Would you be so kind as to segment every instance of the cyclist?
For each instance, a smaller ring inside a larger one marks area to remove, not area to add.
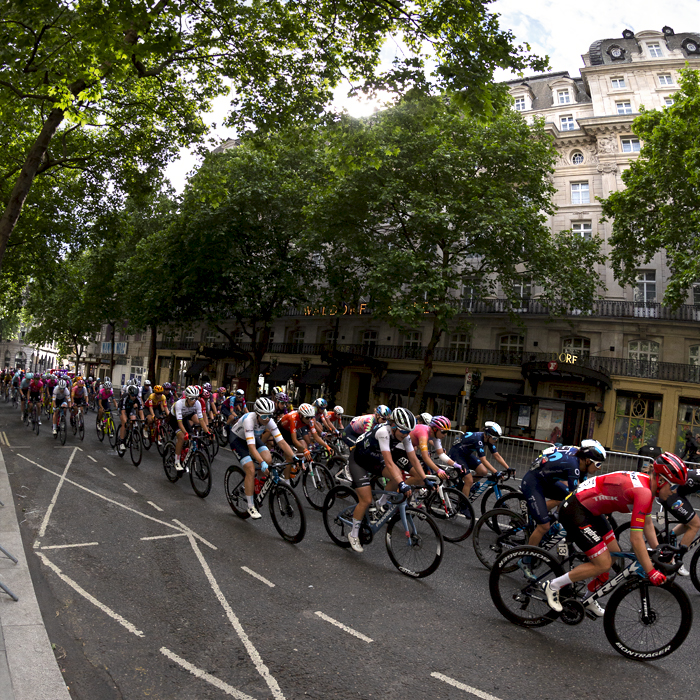
[[[430,458],[429,447],[430,443],[434,446],[440,462],[445,465],[461,469],[459,464],[447,456],[442,446],[442,440],[445,436],[446,431],[451,429],[451,420],[444,416],[432,416],[429,424],[418,423],[411,433],[411,442],[425,465],[443,480],[447,478],[447,473]],[[430,414],[421,414],[425,416]]]
[[[464,496],[469,497],[473,482],[472,469],[478,477],[484,477],[490,473],[497,476],[501,473],[492,466],[486,457],[486,448],[505,470],[509,466],[498,452],[496,444],[502,433],[500,426],[495,422],[487,421],[482,432],[466,433],[453,445],[448,454],[450,459],[457,463],[465,473],[463,489]]]
[[[71,390],[72,405],[71,408],[71,425],[73,425],[75,418],[75,412],[77,408],[82,407],[86,410],[87,404],[87,391],[84,385],[84,380],[79,376],[77,376]]]
[[[145,379],[141,388],[141,398],[144,403],[153,392],[152,387],[151,380]]]
[[[39,374],[35,374],[30,381],[28,389],[29,400],[31,404],[35,403],[39,404],[39,409],[37,419],[40,426],[41,424],[41,409],[42,393],[44,385]]]
[[[402,472],[395,462],[397,447],[402,447],[410,466],[422,472],[411,441],[410,433],[416,426],[415,416],[407,409],[399,407],[393,411],[392,420],[388,423],[375,424],[355,445],[355,449],[351,452],[349,460],[349,470],[358,499],[358,503],[353,512],[353,525],[347,539],[355,552],[362,552],[363,548],[359,538],[359,527],[372,501],[370,481],[372,475],[383,476],[390,480],[384,490],[399,492],[406,495],[410,494],[410,486],[404,481]]]
[[[277,424],[281,418],[289,412],[289,405],[291,401],[290,397],[284,392],[277,392],[274,397],[275,409],[273,415],[273,419]]]
[[[56,435],[58,430],[59,412],[56,408],[70,408],[71,404],[71,394],[67,387],[67,383],[64,379],[60,379],[57,384],[53,392],[52,401],[54,410],[53,419],[53,434]]]
[[[424,412],[416,416],[416,421],[418,425],[430,425],[433,417],[430,413]]]
[[[168,417],[168,422],[176,435],[175,458],[175,466],[178,471],[182,471],[184,468],[181,464],[180,457],[184,441],[189,438],[189,432],[192,428],[192,424],[204,427],[202,407],[199,398],[200,391],[198,387],[194,386],[187,386],[184,392],[185,396],[174,403],[171,411]]]
[[[384,423],[390,419],[392,415],[391,409],[385,405],[378,405],[374,414],[368,414],[355,417],[346,427],[343,434],[343,440],[348,447],[352,448],[359,437],[372,429],[375,425]]]
[[[669,453],[663,453],[653,462],[653,471],[650,475],[634,472],[615,472],[589,478],[567,497],[559,511],[559,519],[568,536],[587,556],[589,561],[575,567],[565,575],[540,583],[550,607],[560,613],[563,608],[559,598],[560,589],[575,582],[607,574],[612,565],[611,552],[621,551],[609,523],[604,516],[616,512],[632,512],[630,535],[632,547],[640,565],[654,587],[666,582],[666,576],[653,567],[644,539],[654,548],[658,546],[657,536],[650,515],[654,496],[666,501],[671,494],[673,484],[682,485],[687,482],[687,469],[681,459]],[[600,606],[588,604],[587,608],[599,617],[605,613]]]
[[[98,421],[102,420],[105,410],[109,410],[110,398],[116,410],[118,406],[113,392],[111,381],[106,379],[102,384],[97,394],[98,408]]]
[[[136,412],[143,424],[144,419],[143,404],[140,395],[139,387],[134,384],[130,384],[127,388],[126,393],[119,399],[118,408],[121,423],[119,434],[119,438],[116,442],[116,449],[121,452],[126,449],[124,443],[126,436],[126,424]],[[144,427],[145,436],[147,436],[146,428]]]
[[[326,432],[333,433],[334,429],[327,418],[327,400],[319,396],[312,404],[316,410],[315,419],[319,432]]]
[[[315,426],[315,419],[316,411],[311,404],[302,403],[297,410],[285,414],[280,420],[279,429],[285,442],[299,452],[302,452],[307,460],[311,458],[311,454],[309,450],[309,445],[312,440],[330,452],[333,452],[318,433]]]
[[[146,419],[148,426],[152,425],[156,417],[159,418],[167,417],[169,413],[167,402],[164,392],[164,387],[160,385],[156,385],[152,394],[150,394],[145,403],[145,407],[149,410]]]
[[[29,388],[29,384],[34,375],[29,371],[21,380],[20,385],[21,413],[21,420],[24,420],[24,415],[28,408],[27,401]]]
[[[342,422],[342,417],[344,413],[343,407],[337,404],[327,415],[328,421],[333,428],[333,431],[336,436],[340,435],[341,430],[343,429]]]
[[[259,397],[254,404],[254,411],[244,414],[235,424],[231,431],[229,443],[232,450],[238,458],[245,473],[244,488],[248,505],[248,514],[253,520],[262,518],[254,503],[254,489],[255,465],[258,464],[263,472],[267,471],[268,466],[271,462],[271,456],[268,447],[262,442],[261,437],[265,432],[270,432],[275,442],[282,449],[289,462],[296,461],[293,451],[283,437],[278,427],[272,418],[274,407],[273,401],[265,397]],[[287,479],[290,467],[286,467],[285,474]]]

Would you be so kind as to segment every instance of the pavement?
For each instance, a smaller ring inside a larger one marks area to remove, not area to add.
[[[0,700],[70,700],[70,696],[54,654],[42,617],[24,550],[4,457],[0,448],[0,500],[4,505],[0,509],[0,545],[18,559],[16,564],[0,553],[0,580],[20,598],[17,602],[0,589]]]

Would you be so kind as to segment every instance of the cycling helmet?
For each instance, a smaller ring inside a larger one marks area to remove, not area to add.
[[[130,396],[137,396],[138,394],[138,387],[134,385],[132,385],[128,387],[127,392]]]
[[[416,425],[416,419],[413,413],[407,409],[402,407],[399,407],[394,410],[392,414],[392,420],[396,428],[403,431],[410,431],[414,429]]]
[[[146,386],[151,386],[151,384],[150,380],[146,379],[147,380],[144,380],[143,384],[144,388]]]
[[[60,379],[58,383],[58,387],[62,390],[66,388],[67,384],[65,380],[64,379]]]
[[[112,385],[111,381],[107,380],[105,380],[103,384],[106,389],[112,389]],[[59,383],[60,385],[60,382]]]
[[[375,415],[383,418],[388,419],[392,417],[392,411],[388,406],[384,405],[378,405],[375,411]]]
[[[235,395],[238,397],[245,397],[245,391],[241,389],[237,389],[239,390],[236,390]]]
[[[203,388],[203,390],[201,393],[201,398],[208,400],[211,396],[211,394],[207,389]]]
[[[272,393],[275,394],[280,393],[284,393],[285,391],[285,387],[281,386],[275,386],[274,388],[273,386]]]
[[[275,401],[282,403],[289,403],[291,400],[289,396],[285,393],[284,392],[280,392],[275,395]]]
[[[188,399],[197,399],[200,394],[198,387],[190,385],[186,387],[185,392],[185,397]]]
[[[255,413],[260,416],[265,415],[271,416],[274,412],[275,408],[274,404],[271,399],[264,397],[260,397],[255,401],[254,408]]]
[[[342,416],[344,414],[344,410],[342,406],[338,405],[333,408],[333,412],[338,416]]]
[[[226,392],[226,388],[222,386],[217,389],[217,393],[220,394],[224,395]]]
[[[84,385],[84,381],[81,379],[77,381],[77,386],[79,387],[83,387]]]
[[[154,387],[154,391],[156,394],[163,393],[164,389],[163,386],[159,385],[157,385]]]
[[[433,417],[432,415],[426,412],[419,414],[419,416],[417,416],[417,422],[421,422],[426,425],[430,425],[431,422]]]
[[[578,456],[589,459],[599,464],[606,461],[607,455],[605,448],[596,440],[590,439],[586,439],[581,442],[581,445],[578,451]]]
[[[133,379],[129,379],[127,383],[127,386],[136,386],[136,380],[132,378]]]
[[[327,407],[327,401],[323,398],[317,398],[313,403],[314,407],[318,409],[326,409]]]
[[[203,389],[208,390],[206,391],[211,391],[212,387],[211,383],[208,382],[203,385]]]
[[[33,373],[29,372],[25,375],[25,378],[29,380],[33,379],[34,376]]]
[[[308,418],[312,418],[315,416],[316,412],[315,408],[310,404],[306,403],[302,403],[298,409],[298,413],[303,417]]]
[[[443,431],[447,431],[451,429],[451,423],[450,419],[444,416],[434,416],[429,424],[432,429]]]
[[[653,468],[656,475],[665,479],[672,484],[682,485],[686,483],[688,478],[687,468],[683,460],[674,454],[665,452],[656,458],[653,464]]]
[[[92,381],[90,382],[94,381],[94,379],[91,375],[88,379],[88,381]]]
[[[492,421],[485,422],[484,433],[491,437],[500,438],[502,435],[502,430],[499,424]]]
[[[164,389],[169,390],[173,387],[172,386],[170,382],[166,382],[163,386],[164,386]]]

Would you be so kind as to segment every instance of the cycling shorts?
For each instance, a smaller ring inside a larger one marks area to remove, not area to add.
[[[21,393],[25,395],[25,397],[27,396],[29,391],[29,387],[25,387],[27,388],[21,388]]]
[[[452,447],[448,453],[448,456],[454,461],[462,467],[469,470],[476,470],[481,465],[481,461],[474,452],[469,452],[465,454],[457,447]]]
[[[567,489],[563,482],[549,483],[546,480],[540,479],[537,473],[530,471],[523,478],[521,484],[521,490],[527,499],[528,511],[537,524],[545,524],[551,522],[551,516],[547,508],[546,501],[549,499],[559,501],[565,500],[567,493]]]
[[[100,402],[104,410],[109,410],[110,400],[111,399],[100,399]]]
[[[348,465],[354,488],[358,488],[366,486],[370,486],[370,481],[372,476],[381,476],[385,466],[383,460],[370,467],[362,467],[356,461],[354,451],[350,453]]]
[[[249,446],[246,440],[237,436],[231,431],[229,438],[229,445],[242,466],[253,460],[250,455]],[[263,444],[259,437],[255,436],[255,447],[261,455],[264,460],[270,463],[269,450],[267,446]],[[262,452],[268,453],[268,458],[266,459]]]
[[[31,392],[29,397],[30,401],[41,402],[42,400],[41,392]]]
[[[611,525],[604,515],[595,515],[583,506],[573,493],[564,501],[559,511],[559,521],[566,531],[568,540],[574,543],[591,559],[595,558],[607,550],[607,545],[615,539]]]
[[[82,397],[74,397],[73,402],[74,406],[85,406],[87,402],[86,403],[86,399],[83,395]]]
[[[664,507],[674,515],[680,523],[687,524],[692,520],[695,515],[695,511],[693,507],[685,496],[674,493],[663,502]]]
[[[351,448],[355,447],[357,439],[362,435],[357,433],[351,428],[351,424],[348,424],[343,431],[342,436],[342,440],[347,446]]]
[[[178,421],[173,413],[171,412],[166,420],[171,427],[173,431],[173,433],[177,433],[180,429],[178,423]],[[187,433],[191,432],[193,425],[191,420],[192,416],[182,417],[182,423],[184,428]]]

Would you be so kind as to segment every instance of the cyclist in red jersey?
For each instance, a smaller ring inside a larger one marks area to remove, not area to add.
[[[683,485],[687,480],[687,470],[682,460],[675,455],[667,452],[659,456],[653,464],[653,473],[649,475],[633,472],[615,472],[590,478],[567,497],[559,511],[559,520],[567,532],[568,537],[588,556],[589,562],[578,565],[565,575],[540,584],[552,609],[560,613],[563,608],[559,599],[559,589],[572,583],[600,576],[609,571],[612,565],[611,550],[619,553],[620,549],[605,515],[617,512],[632,512],[630,539],[636,557],[653,585],[662,585],[667,578],[663,573],[654,568],[646,548],[645,539],[654,548],[658,546],[657,536],[650,516],[654,496],[664,500],[671,496],[672,484]],[[587,607],[598,616],[602,616],[604,611],[595,600]]]

